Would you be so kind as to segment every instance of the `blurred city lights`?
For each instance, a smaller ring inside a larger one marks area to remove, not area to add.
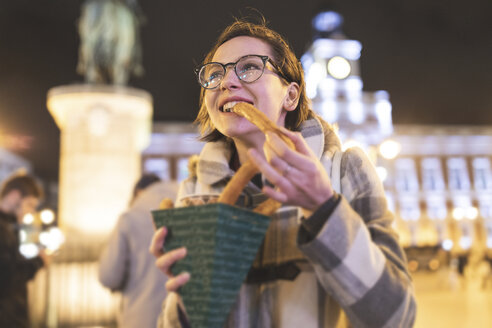
[[[335,97],[336,85],[336,81],[332,79],[327,78],[323,78],[319,83],[319,88],[321,95],[324,99],[331,99]]]
[[[462,236],[459,241],[459,243],[462,249],[466,250],[470,248],[472,243],[472,241],[470,237],[468,236]]]
[[[26,231],[24,230],[20,230],[19,233],[19,237],[20,243],[22,243],[26,241],[27,237]]]
[[[336,79],[344,79],[348,77],[350,75],[351,71],[351,67],[349,62],[344,58],[340,56],[334,56],[328,61],[327,66],[328,71],[330,75],[334,77]]]
[[[25,244],[21,244],[19,249],[21,254],[26,258],[30,259],[38,255],[39,253],[39,248],[33,243],[29,243]]]
[[[359,97],[363,86],[362,80],[357,76],[347,78],[344,82],[347,93],[353,95],[353,97]]]
[[[415,260],[410,260],[408,263],[408,268],[410,272],[415,272],[417,271],[419,267],[419,263]]]
[[[22,222],[27,225],[29,225],[33,223],[34,221],[34,215],[30,213],[28,213],[24,215]]]
[[[415,207],[409,207],[401,208],[400,211],[400,217],[405,221],[417,221],[419,220],[421,215],[420,210],[417,206],[413,206]]]
[[[60,248],[60,246],[64,243],[65,239],[64,235],[60,229],[56,227],[51,227],[48,231],[44,231],[39,234],[39,239],[40,243],[50,251],[54,252],[55,251]]]
[[[356,147],[360,148],[364,150],[365,149],[365,145],[364,145],[360,142],[354,139],[348,139],[347,141],[343,143],[342,147],[343,151],[344,151],[350,148]]]
[[[333,123],[337,121],[338,117],[338,110],[336,102],[332,100],[326,100],[322,103],[321,108],[321,112],[323,116],[328,122]]]
[[[379,146],[379,150],[381,155],[386,159],[394,159],[399,153],[401,149],[401,145],[397,142],[393,140],[386,140]]]
[[[363,123],[366,118],[364,109],[363,104],[359,101],[353,101],[349,103],[348,108],[348,112],[350,121],[355,124],[359,124]]]
[[[48,231],[42,231],[39,235],[39,241],[42,245],[46,247],[49,243],[50,235]]]
[[[381,181],[385,181],[388,175],[388,173],[387,169],[381,166],[377,166],[376,169],[378,175]]]
[[[342,24],[343,20],[342,16],[338,13],[333,11],[325,11],[316,15],[312,22],[313,27],[318,31],[322,32],[326,32],[334,30]]]
[[[433,271],[437,270],[440,266],[440,261],[437,259],[435,258],[430,261],[429,261],[428,265],[429,269],[431,269]]]
[[[306,91],[309,98],[315,98],[317,94],[317,89],[318,85],[326,76],[326,70],[321,63],[314,62],[309,68],[306,75]]]
[[[467,219],[474,220],[478,217],[478,209],[475,207],[470,207],[466,209],[465,215]]]
[[[492,237],[491,236],[487,237],[487,239],[486,244],[487,248],[492,249]]]
[[[458,221],[463,219],[465,216],[465,210],[463,208],[457,207],[453,209],[452,214],[453,218]]]
[[[453,241],[450,239],[446,239],[444,240],[443,240],[442,244],[442,248],[447,251],[450,251],[453,247]]]
[[[41,221],[45,224],[50,224],[54,222],[55,216],[54,212],[50,209],[45,209],[40,212],[40,217]]]

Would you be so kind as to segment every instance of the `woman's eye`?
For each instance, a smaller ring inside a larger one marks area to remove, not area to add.
[[[241,71],[254,70],[261,70],[261,66],[260,68],[259,65],[255,63],[244,63],[246,64],[242,66]]]
[[[213,71],[209,73],[209,75],[208,80],[212,80],[222,77],[223,72],[216,70],[218,71]]]

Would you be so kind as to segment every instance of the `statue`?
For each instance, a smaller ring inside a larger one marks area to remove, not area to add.
[[[139,27],[144,20],[136,0],[86,0],[82,7],[82,13],[78,25],[78,29],[80,37],[79,57],[77,72],[84,75],[87,83],[106,83],[120,85],[126,85],[131,74],[138,76],[143,75],[143,68],[141,62],[142,56],[139,33]]]

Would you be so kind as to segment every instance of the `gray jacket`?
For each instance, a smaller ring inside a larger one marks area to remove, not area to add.
[[[273,216],[262,247],[246,281],[242,286],[237,298],[224,327],[248,328],[341,327],[412,327],[415,318],[416,308],[412,282],[406,266],[406,260],[395,233],[391,227],[394,217],[388,210],[384,190],[372,164],[361,149],[353,148],[343,153],[340,171],[341,194],[320,207],[308,220],[301,219],[298,208],[284,206]],[[234,174],[228,165],[231,154],[231,146],[223,142],[206,143],[199,159],[196,175],[192,176],[181,185],[178,195],[178,204],[191,194],[211,194],[220,192],[230,176]],[[340,148],[337,137],[330,131],[325,131],[317,118],[303,122],[301,133],[310,147],[330,172],[332,155]],[[181,327],[176,306],[183,306],[178,294],[170,293],[167,298],[159,322],[159,327]],[[280,270],[272,270],[280,274],[268,277],[255,276],[252,272],[261,272],[263,268],[284,268],[294,265],[302,272],[290,277]],[[243,192],[252,199],[252,207],[263,200],[261,190],[251,182]]]
[[[118,317],[119,327],[125,327],[154,328],[160,311],[162,302],[166,295],[165,285],[166,277],[155,266],[155,257],[149,253],[149,247],[154,231],[153,224],[150,211],[158,208],[160,201],[164,198],[175,198],[178,184],[167,182],[158,182],[151,185],[140,194],[129,209],[121,215],[100,258],[99,265],[99,278],[101,283],[108,288],[122,292],[122,307]]]

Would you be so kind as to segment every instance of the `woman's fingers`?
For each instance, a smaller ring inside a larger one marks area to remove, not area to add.
[[[149,249],[149,252],[156,257],[158,257],[162,255],[163,254],[162,250],[164,243],[165,237],[167,234],[167,230],[165,227],[161,227],[161,228],[155,231],[153,236],[151,242]]]
[[[267,180],[273,184],[275,188],[265,186],[262,191],[268,196],[273,199],[283,203],[299,206],[306,209],[314,210],[333,194],[329,177],[325,171],[320,161],[308,147],[303,138],[299,133],[287,132],[288,137],[291,138],[296,146],[296,150],[291,149],[275,134],[267,133],[267,141],[264,145],[264,156],[252,148],[248,153],[251,159],[262,173]]]
[[[166,288],[168,292],[176,292],[178,289],[189,281],[191,277],[189,273],[188,272],[184,272],[174,277],[170,278],[166,283]]]
[[[269,181],[275,185],[279,183],[282,176],[281,175],[275,168],[270,165],[257,150],[253,148],[248,151],[248,154],[251,159],[258,168],[265,176]]]
[[[156,266],[163,272],[169,276],[172,276],[172,273],[170,271],[171,266],[178,261],[182,259],[186,256],[187,251],[185,247],[182,247],[177,249],[169,251],[158,257],[158,258],[155,262]]]
[[[276,157],[279,157],[286,161],[289,165],[301,168],[308,164],[310,161],[311,153],[304,154],[297,150],[290,149],[276,134],[272,133],[267,133],[266,143],[264,147],[265,155],[269,161]],[[299,143],[304,143],[302,136],[298,135],[294,135],[300,139]]]
[[[162,250],[167,232],[167,228],[163,227],[155,232],[153,236],[149,250],[156,258],[155,264],[158,269],[167,275],[169,279],[166,283],[166,287],[168,291],[176,291],[190,279],[190,273],[184,272],[176,276],[173,276],[170,269],[176,262],[183,259],[187,253],[187,249],[183,247],[169,251],[163,252]]]
[[[271,165],[254,149],[250,149],[248,152],[249,156],[254,163],[263,174],[267,180],[273,184],[281,190],[277,190],[266,186],[262,189],[269,197],[280,202],[286,202],[288,199],[286,193],[294,186],[288,182],[286,178],[275,168]],[[290,192],[294,192],[291,189]]]
[[[274,189],[268,186],[264,186],[262,189],[265,195],[281,203],[286,203],[288,200],[288,196],[284,193],[279,190]]]

